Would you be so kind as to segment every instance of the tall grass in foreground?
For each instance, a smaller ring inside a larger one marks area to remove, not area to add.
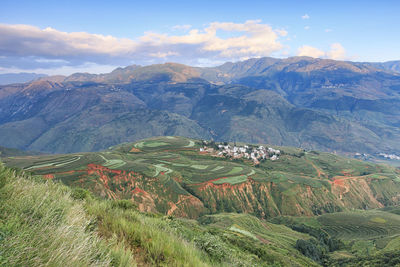
[[[137,251],[136,258],[141,258],[140,261],[153,266],[211,266],[207,255],[196,247],[192,242],[188,242],[171,231],[171,229],[168,223],[154,215],[156,217],[146,216],[133,209],[122,209],[120,204],[125,204],[125,201],[111,202],[110,201],[94,202],[89,202],[87,208],[89,213],[96,216],[99,224],[98,227],[101,234],[108,235],[112,233],[116,234],[119,240],[125,240],[125,243],[130,247],[132,251]]]
[[[69,188],[59,183],[32,177],[13,171],[0,165],[0,266],[175,266],[200,266],[318,266],[293,248],[297,238],[304,234],[286,233],[290,228],[275,232],[273,226],[265,226],[255,218],[249,215],[226,214],[222,215],[212,215],[201,223],[197,221],[170,217],[159,214],[141,213],[130,200],[111,200],[97,199],[88,191],[82,188]],[[218,224],[219,218],[226,223]],[[261,242],[254,234],[261,237]],[[259,227],[253,225],[257,222]]]
[[[90,231],[91,220],[87,215],[81,202],[74,200],[70,197],[70,190],[62,185],[53,183],[52,181],[44,182],[35,181],[35,179],[16,172],[4,167],[0,163],[0,266],[134,266],[135,263],[129,253],[125,252],[123,245],[118,243],[114,238],[107,244],[97,236],[96,232]]]
[[[115,201],[99,200],[92,197],[90,193],[82,189],[71,189],[61,184],[32,177],[5,167],[0,162],[0,266],[137,266],[136,262],[133,258],[137,258],[142,266],[211,266],[210,261],[205,253],[195,247],[193,243],[186,241],[168,230],[167,224],[155,215],[144,215],[129,206],[132,202],[126,201]]]

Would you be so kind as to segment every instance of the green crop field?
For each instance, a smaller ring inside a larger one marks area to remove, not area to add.
[[[240,175],[238,176],[233,176],[225,178],[220,179],[216,181],[213,181],[214,184],[219,184],[228,183],[233,185],[236,184],[242,183],[246,181],[248,177],[247,175]]]
[[[330,256],[337,260],[339,259],[377,255],[384,253],[398,251],[400,248],[400,215],[394,214],[377,209],[373,210],[359,210],[342,212],[338,212],[312,217],[278,217],[271,219],[271,222],[283,224],[306,233],[314,233],[323,232],[334,238],[340,240],[343,244],[341,251],[337,251]],[[395,209],[392,206],[391,210]]]
[[[400,235],[400,215],[390,213],[381,211],[359,211],[357,212],[343,212],[323,215],[318,217],[318,220],[321,224],[323,229],[332,235],[346,240],[363,239],[368,239],[386,236],[393,236]]]

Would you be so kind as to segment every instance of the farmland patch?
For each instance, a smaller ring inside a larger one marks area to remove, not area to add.
[[[218,181],[213,181],[213,183],[218,185],[219,184],[228,183],[234,185],[232,184],[237,184],[242,183],[246,181],[247,181],[247,175],[241,175],[237,176],[233,176],[217,180]]]
[[[200,170],[203,170],[208,168],[208,165],[191,165],[191,169],[192,168]]]

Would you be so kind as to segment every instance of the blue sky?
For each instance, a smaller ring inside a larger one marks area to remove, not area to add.
[[[400,1],[250,1],[125,1],[15,1],[2,0],[0,6],[0,73],[26,71],[32,71],[51,74],[69,74],[76,71],[106,72],[118,66],[125,66],[131,64],[147,64],[173,62],[202,66],[216,65],[226,61],[234,61],[263,56],[283,57],[303,55],[341,60],[364,61],[400,60]]]

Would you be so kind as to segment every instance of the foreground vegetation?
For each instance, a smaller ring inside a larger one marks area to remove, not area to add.
[[[72,266],[107,266],[111,265],[120,266],[135,266],[134,260],[124,250],[122,245],[115,238],[106,243],[94,232],[90,230],[92,223],[81,202],[73,200],[70,195],[70,191],[67,187],[50,182],[44,183],[36,179],[0,166],[0,266],[61,266],[67,262]]]
[[[30,177],[0,165],[0,266],[59,266],[67,262],[73,266],[229,266],[305,266],[318,265],[303,255],[294,248],[297,239],[310,236],[295,232],[286,227],[263,222],[250,215],[223,214],[203,217],[200,222],[138,211],[132,202],[124,200],[99,200],[86,190],[79,188],[72,189],[52,181],[45,181],[37,177]]]
[[[392,266],[400,263],[400,210],[398,206],[399,170],[391,167],[347,159],[330,154],[285,147],[281,148],[282,154],[277,161],[266,160],[256,166],[250,161],[214,157],[199,152],[200,144],[195,140],[177,137],[160,137],[114,147],[104,152],[63,155],[11,155],[2,159],[10,167],[0,166],[0,266],[59,266],[67,261],[73,266],[329,266]]]
[[[140,212],[132,202],[127,200],[100,200],[83,188],[70,188],[52,181],[46,181],[39,177],[32,177],[0,165],[0,266],[60,266],[67,262],[72,266],[319,266],[393,266],[400,263],[399,221],[398,208],[387,208],[391,212],[381,211],[336,213],[314,217],[278,217],[268,222],[246,214],[225,213],[202,216],[197,221],[158,214]],[[361,228],[359,232],[352,233],[355,222]],[[369,232],[360,231],[365,227],[372,228]],[[376,230],[380,235],[371,236]],[[373,226],[380,223],[380,228]]]

